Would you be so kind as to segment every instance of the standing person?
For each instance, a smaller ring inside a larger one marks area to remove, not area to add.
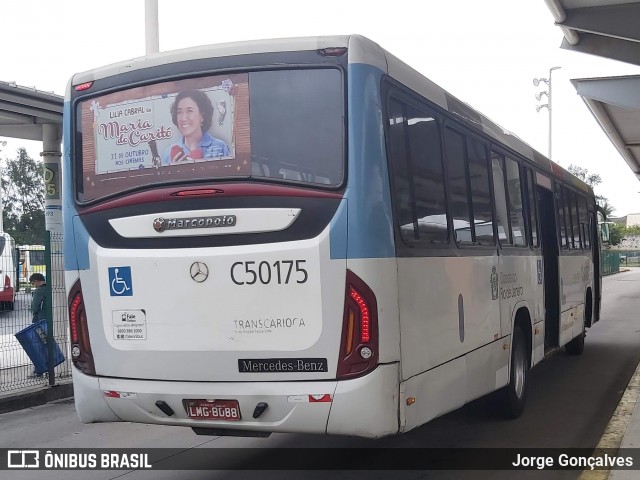
[[[31,306],[32,320],[32,324],[46,318],[46,278],[40,273],[34,273],[28,278],[33,290]]]
[[[36,323],[41,320],[46,318],[46,278],[40,273],[34,273],[28,278],[32,288],[32,300],[31,305],[32,323]],[[35,368],[30,376],[33,378],[39,377],[43,374],[38,374]]]
[[[214,109],[210,98],[203,92],[199,90],[186,90],[180,92],[176,97],[170,109],[172,120],[182,135],[180,141],[166,149],[162,161],[162,165],[167,165],[200,159],[211,159],[224,157],[230,155],[229,149],[225,142],[212,136],[208,131],[212,124]]]

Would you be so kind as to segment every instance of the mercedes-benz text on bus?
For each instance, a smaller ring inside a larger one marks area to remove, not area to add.
[[[407,431],[493,391],[507,416],[519,416],[526,403],[529,369],[562,346],[571,354],[582,353],[586,329],[599,318],[600,292],[594,194],[588,186],[366,38],[358,35],[223,44],[163,53],[75,75],[69,83],[65,104],[64,246],[76,409],[83,422],[127,421],[192,427],[197,433],[267,435],[271,432],[305,432],[379,437]]]

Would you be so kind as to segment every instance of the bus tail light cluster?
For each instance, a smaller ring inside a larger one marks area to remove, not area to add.
[[[11,280],[9,276],[7,275],[5,275],[4,282],[4,290],[8,290],[11,289]]]
[[[82,91],[90,89],[93,85],[94,82],[92,81],[88,81],[90,82],[85,82],[74,86],[74,89],[77,91]]]
[[[337,379],[346,379],[361,376],[371,371],[378,365],[378,329],[377,306],[375,295],[365,282],[349,270],[347,270],[343,324],[340,351],[337,370]]]
[[[73,363],[78,370],[88,375],[95,375],[95,367],[90,344],[86,313],[80,280],[78,280],[71,289],[68,300],[71,344],[71,353]]]

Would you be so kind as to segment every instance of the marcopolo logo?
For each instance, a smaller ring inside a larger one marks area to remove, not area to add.
[[[236,215],[222,215],[220,216],[194,217],[188,218],[177,218],[167,219],[160,217],[154,219],[153,224],[154,229],[159,233],[170,230],[224,227],[231,227],[236,225]]]

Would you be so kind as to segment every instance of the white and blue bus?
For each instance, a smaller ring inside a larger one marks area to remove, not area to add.
[[[595,199],[591,188],[366,38],[357,35],[229,43],[156,54],[74,75],[69,84],[65,104],[64,250],[76,409],[82,422],[137,422],[191,427],[198,434],[267,436],[270,432],[301,432],[378,437],[402,433],[493,391],[507,416],[516,417],[525,409],[529,369],[563,346],[570,355],[582,353],[586,329],[599,319],[600,289]]]

